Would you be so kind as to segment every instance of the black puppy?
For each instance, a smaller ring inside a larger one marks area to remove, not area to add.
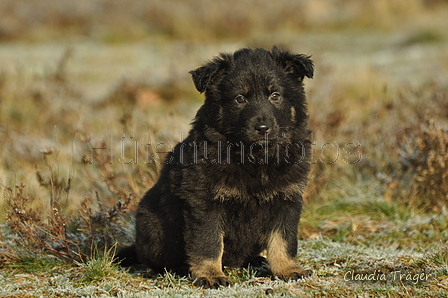
[[[118,256],[128,265],[135,259],[157,271],[169,270],[182,274],[191,274],[196,285],[212,288],[230,284],[223,272],[223,266],[243,267],[258,259],[264,251],[273,275],[286,279],[296,279],[310,275],[310,271],[304,269],[296,263],[298,225],[302,206],[302,194],[306,185],[309,168],[310,148],[306,100],[302,82],[305,77],[313,77],[313,64],[308,56],[296,54],[275,47],[270,51],[259,49],[242,49],[232,54],[223,54],[190,73],[199,92],[205,92],[205,102],[198,112],[188,136],[184,142],[178,144],[168,156],[158,181],[145,195],[139,205],[136,217],[136,240],[134,245],[121,251]]]

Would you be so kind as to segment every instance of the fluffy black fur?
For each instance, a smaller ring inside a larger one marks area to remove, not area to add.
[[[242,49],[232,54],[222,54],[191,73],[198,92],[205,92],[205,102],[198,112],[188,136],[184,142],[178,144],[168,156],[158,181],[145,195],[139,205],[136,217],[136,240],[134,246],[126,248],[119,253],[123,265],[129,265],[137,260],[157,271],[169,270],[182,274],[191,274],[196,285],[213,288],[230,283],[222,270],[222,266],[243,267],[258,259],[264,250],[273,275],[286,279],[308,276],[311,272],[301,268],[295,261],[297,249],[297,235],[302,203],[301,195],[306,184],[309,168],[310,148],[306,100],[302,82],[305,77],[313,77],[313,64],[308,56],[296,54],[275,47],[270,51],[259,49]]]

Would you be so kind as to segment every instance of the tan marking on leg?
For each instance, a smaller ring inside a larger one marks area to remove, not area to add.
[[[195,263],[191,262],[190,268],[193,278],[208,277],[224,276],[224,274],[222,270],[222,264],[221,259],[215,259],[217,260],[209,259],[205,259]]]
[[[284,279],[288,279],[291,278],[295,279],[311,275],[309,271],[305,270],[299,265],[296,262],[296,261],[287,254],[287,245],[280,232],[276,231],[271,234],[268,242],[267,251],[267,259],[270,266],[271,270],[274,275]]]
[[[294,107],[291,107],[290,112],[291,110],[291,122],[295,123],[296,121],[296,111]]]
[[[223,108],[221,106],[219,107],[218,116],[217,118],[220,122],[223,118]]]
[[[222,270],[222,257],[224,250],[224,246],[223,235],[221,235],[220,244],[221,245],[219,257],[215,259],[205,259],[198,257],[190,260],[190,270],[192,277],[196,280],[195,283],[198,286],[202,286],[206,288],[216,288],[221,285],[225,286],[229,285],[229,280],[225,275]]]

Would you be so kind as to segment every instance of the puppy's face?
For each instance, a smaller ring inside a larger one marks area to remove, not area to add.
[[[213,123],[216,130],[232,142],[250,144],[267,141],[271,143],[284,142],[290,142],[295,130],[305,128],[307,120],[305,98],[302,81],[305,76],[312,77],[313,73],[313,66],[311,60],[307,57],[280,50],[274,47],[272,52],[261,49],[242,49],[231,55],[224,54],[202,67],[191,72],[197,89],[201,92],[206,91],[206,100],[202,109],[214,119],[209,119],[206,123]]]

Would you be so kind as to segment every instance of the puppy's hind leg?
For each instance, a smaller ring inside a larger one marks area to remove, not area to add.
[[[131,266],[139,264],[135,245],[131,245],[123,248],[119,250],[115,256],[114,261],[116,263],[123,267],[131,267]]]

